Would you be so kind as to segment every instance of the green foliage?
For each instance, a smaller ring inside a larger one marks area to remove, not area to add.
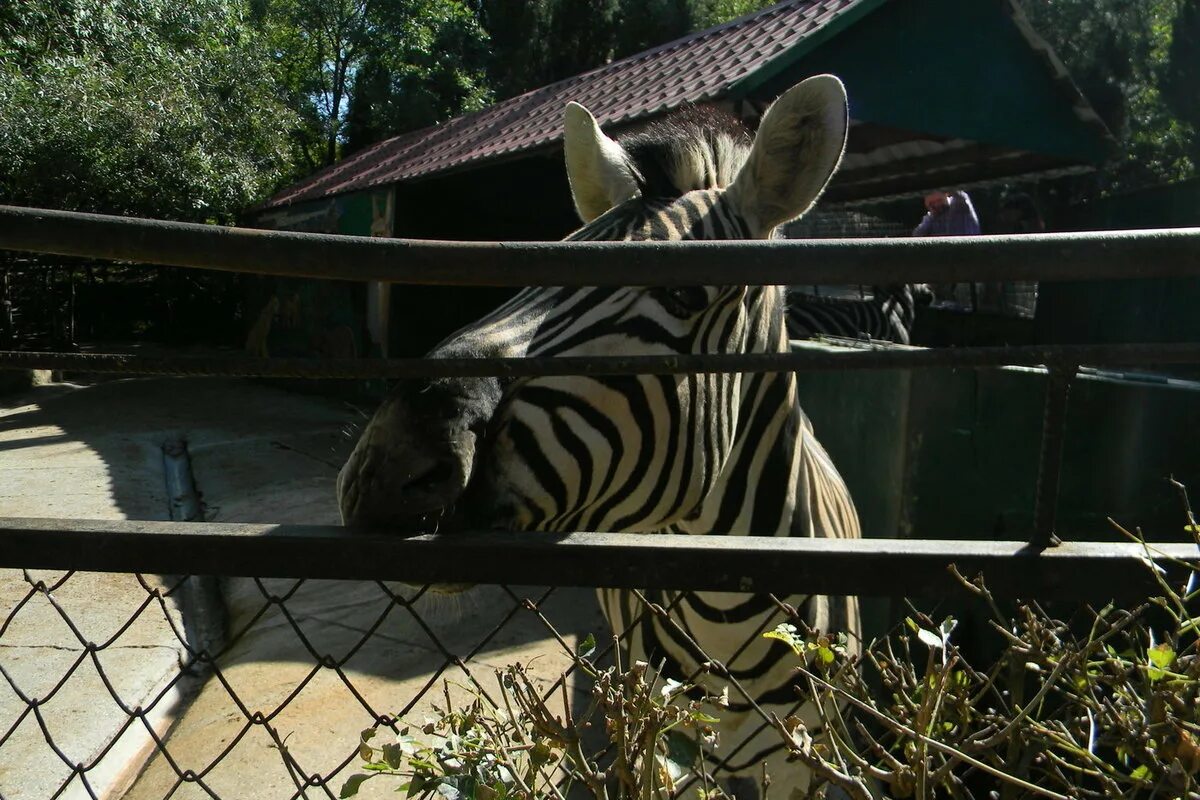
[[[293,114],[275,98],[273,77],[254,31],[238,3],[210,0],[183,4],[164,0],[39,0],[0,10],[0,192],[5,202],[191,220],[226,220],[291,175],[285,132],[293,123]]]
[[[668,796],[702,764],[700,743],[715,744],[714,717],[701,711],[702,704],[727,705],[727,699],[688,700],[686,685],[668,680],[659,686],[658,677],[642,661],[623,672],[615,668],[598,671],[580,654],[575,663],[591,680],[591,703],[576,717],[567,704],[560,710],[549,708],[548,699],[520,665],[496,673],[502,698],[498,707],[471,689],[473,699],[465,708],[455,709],[446,686],[446,700],[422,725],[401,727],[394,737],[376,728],[363,730],[358,748],[362,772],[350,776],[341,788],[340,798],[355,797],[367,781],[386,776],[395,783],[394,790],[420,800],[494,800],[563,797],[556,786],[564,781],[577,783],[598,800]],[[602,725],[610,744],[601,752],[590,752],[583,732],[594,725]],[[579,650],[594,650],[594,640],[589,636]],[[380,732],[387,741],[375,743]]]
[[[292,132],[297,160],[311,170],[329,164],[345,153],[389,136],[422,127],[483,106],[492,98],[486,83],[487,38],[474,11],[458,0],[401,0],[385,3],[369,3],[365,0],[260,0],[259,13],[277,67],[282,97],[300,116],[302,124]]]
[[[432,125],[457,115],[482,108],[493,100],[486,74],[488,56],[487,37],[475,14],[460,2],[452,0],[409,0],[402,2],[372,5],[366,17],[369,43],[358,66],[345,123],[346,153],[351,152],[388,136]]]
[[[783,622],[774,629],[763,634],[763,638],[779,640],[790,646],[795,654],[806,656],[809,664],[824,668],[831,666],[839,656],[844,657],[846,653],[847,637],[845,633],[839,633],[832,639],[828,636],[807,637],[801,634],[795,625]]]
[[[1195,0],[1027,0],[1022,4],[1035,28],[1045,37],[1064,61],[1076,82],[1118,140],[1118,153],[1104,171],[1113,188],[1125,189],[1189,178],[1196,170],[1197,119],[1180,112],[1194,92],[1197,70],[1196,49],[1188,50],[1182,37],[1179,46],[1172,45],[1178,31],[1186,31],[1196,12],[1188,9]]]
[[[693,4],[693,24],[696,29],[702,29],[715,26],[735,19],[757,11],[771,4],[762,0],[700,0]]]
[[[1167,106],[1180,122],[1190,126],[1192,131],[1189,153],[1193,166],[1200,165],[1200,135],[1195,135],[1200,129],[1200,94],[1197,90],[1197,81],[1200,77],[1200,0],[1181,0],[1178,11],[1171,26],[1171,36],[1166,61],[1162,66],[1159,74],[1162,97]]]
[[[493,52],[489,74],[498,97],[505,98],[593,69],[612,61],[670,41],[771,5],[770,0],[479,0],[479,17],[490,38]]]
[[[256,0],[255,16],[261,28],[274,64],[279,96],[299,117],[300,123],[291,130],[295,159],[309,171],[332,162],[337,158],[345,105],[353,88],[354,75],[370,42],[365,0]]]
[[[385,137],[421,128],[760,9],[770,0],[401,0],[378,4],[362,0],[35,0],[0,0],[0,194],[5,202],[193,220],[228,220],[284,183]],[[1032,23],[1051,42],[1120,142],[1120,153],[1104,174],[1109,188],[1137,187],[1191,176],[1200,162],[1200,101],[1194,87],[1200,55],[1200,0],[1025,0]]]
[[[938,623],[915,610],[901,630],[868,646],[860,667],[835,647],[828,659],[821,655],[825,635],[786,624],[763,636],[787,641],[805,660],[799,668],[801,688],[819,700],[823,734],[811,734],[798,717],[772,720],[793,755],[812,768],[820,784],[835,785],[851,797],[869,799],[872,779],[892,797],[981,797],[981,789],[1003,798],[1066,797],[1144,798],[1197,796],[1200,790],[1200,662],[1198,652],[1195,574],[1171,585],[1147,555],[1146,565],[1159,580],[1162,594],[1128,609],[1070,604],[1071,615],[1061,619],[1040,603],[1020,603],[1012,614],[1003,612],[981,579],[959,581],[993,611],[992,627],[1004,643],[998,659],[988,664],[970,664],[953,640],[954,619]]]

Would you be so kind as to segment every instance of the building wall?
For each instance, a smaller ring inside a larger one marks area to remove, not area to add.
[[[351,357],[368,354],[371,350],[367,327],[367,286],[357,282],[292,278],[247,276],[245,286],[246,308],[253,310],[248,315],[247,349],[258,355],[305,357]],[[388,227],[387,189],[301,204],[256,215],[249,224],[268,229],[353,235],[385,235]]]

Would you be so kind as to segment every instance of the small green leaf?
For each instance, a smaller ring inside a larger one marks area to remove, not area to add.
[[[800,655],[804,652],[805,642],[796,635],[796,630],[794,626],[785,623],[778,626],[773,630],[762,634],[763,638],[774,639],[781,641],[790,646],[796,655]]]
[[[1147,653],[1149,660],[1148,677],[1151,682],[1158,681],[1166,675],[1166,670],[1174,662],[1175,653],[1172,647],[1165,642],[1149,649]]]
[[[1140,781],[1149,781],[1150,777],[1150,770],[1148,766],[1143,764],[1139,766],[1131,773],[1130,777],[1135,780]]]
[[[819,647],[817,650],[817,654],[819,663],[825,666],[831,665],[835,660],[835,655],[832,649],[828,647]]]
[[[347,779],[340,790],[339,797],[344,798],[352,797],[357,794],[363,782],[374,776],[363,774],[356,774]]]
[[[1164,642],[1149,649],[1148,654],[1150,661],[1153,665],[1163,669],[1170,667],[1175,658],[1175,653],[1170,644]]]
[[[596,649],[596,640],[593,634],[589,633],[585,639],[577,646],[576,656],[580,658],[586,658],[592,655]]]
[[[719,718],[700,712],[694,712],[691,717],[694,722],[711,725],[717,724],[721,721]]]

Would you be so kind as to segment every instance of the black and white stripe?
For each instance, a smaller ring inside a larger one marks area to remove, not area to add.
[[[857,299],[820,296],[809,293],[798,287],[788,287],[787,327],[791,339],[808,339],[823,335],[850,338],[867,338],[909,345],[918,306],[928,305],[934,295],[926,284],[895,284],[882,287],[874,287],[871,298]]]
[[[543,377],[516,380],[458,379],[405,384],[378,410],[338,479],[343,517],[351,524],[462,524],[534,531],[585,531],[858,538],[858,517],[848,491],[800,407],[794,373],[740,375]],[[792,88],[766,113],[754,144],[727,121],[692,112],[675,125],[657,126],[622,146],[602,134],[590,113],[578,106],[568,107],[565,144],[573,195],[585,224],[570,240],[601,240],[766,238],[776,225],[807,210],[835,170],[845,143],[845,91],[835,78],[823,75]],[[436,347],[431,355],[446,357],[788,352],[784,288],[735,285],[668,288],[531,288]],[[674,610],[672,623],[648,612],[630,592],[600,590],[601,605],[616,631],[630,630],[629,657],[658,664],[677,679],[693,678],[706,662],[722,662],[764,709],[785,715],[796,709],[812,728],[820,728],[816,706],[796,701],[791,650],[759,635],[785,619],[770,597],[726,593],[655,591],[650,599]],[[722,713],[723,754],[747,740],[725,767],[727,773],[757,775],[766,759],[777,782],[799,788],[808,781],[806,769],[784,762],[782,742],[747,700],[731,692],[730,709]],[[786,597],[815,628],[847,631],[857,641],[859,618],[855,598]],[[772,163],[780,151],[793,155],[795,163]],[[723,686],[721,677],[701,675],[700,680]]]

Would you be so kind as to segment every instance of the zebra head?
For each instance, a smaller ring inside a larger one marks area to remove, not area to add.
[[[698,376],[546,377],[508,381],[475,378],[401,382],[368,424],[338,478],[339,503],[346,524],[429,530],[463,525],[530,530],[697,530],[722,524],[705,503],[737,450],[736,431],[746,429],[752,375],[702,375]],[[590,112],[573,102],[566,108],[564,145],[572,195],[585,224],[569,240],[768,238],[777,225],[800,216],[816,201],[841,159],[847,131],[847,96],[838,78],[818,75],[793,87],[767,109],[756,136],[702,123],[693,112],[681,124],[660,124],[619,143],[605,135]],[[576,356],[785,351],[784,298],[779,287],[711,286],[676,288],[530,288],[433,349],[429,357]],[[783,392],[771,402],[794,405],[794,393]]]

